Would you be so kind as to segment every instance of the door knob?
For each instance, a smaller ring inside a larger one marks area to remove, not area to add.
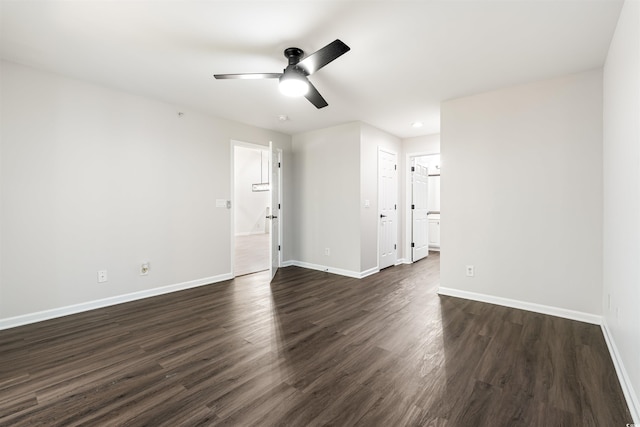
[[[380,214],[380,218],[384,218],[388,216],[386,215]]]
[[[274,215],[269,215],[264,218],[268,219],[277,219],[278,217]]]

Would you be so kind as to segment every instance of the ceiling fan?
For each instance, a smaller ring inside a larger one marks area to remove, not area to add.
[[[296,47],[291,47],[284,50],[284,55],[288,60],[288,66],[284,69],[282,73],[252,73],[230,74],[214,74],[215,79],[266,79],[279,78],[279,90],[285,95],[294,97],[303,96],[319,109],[329,105],[307,78],[309,76],[350,50],[348,46],[340,40],[337,39],[315,52],[307,56],[303,60],[304,51]]]

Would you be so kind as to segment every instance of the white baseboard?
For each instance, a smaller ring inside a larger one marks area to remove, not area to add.
[[[412,264],[412,261],[409,259],[403,258],[399,258],[401,259],[397,259],[397,261],[395,263],[396,267],[397,265],[406,264]]]
[[[380,270],[376,267],[360,272],[342,269],[321,265],[310,263],[294,260],[290,260],[283,263],[282,264],[283,267],[291,266],[295,266],[303,268],[331,273],[348,277],[360,279],[376,273]]]
[[[228,273],[224,274],[156,288],[106,298],[63,307],[7,318],[0,320],[0,330],[2,330],[24,325],[69,315],[114,305],[160,295],[201,286],[232,279],[232,275]]]
[[[601,328],[615,368],[621,387],[634,422],[635,424],[640,425],[640,402],[625,368],[612,335],[605,318],[602,319]]]
[[[494,304],[534,312],[575,320],[598,325],[602,324],[602,316],[556,307],[505,298],[444,287],[439,287],[438,294]]]
[[[380,271],[378,267],[377,266],[370,269],[361,272],[359,278],[364,278],[368,276],[370,276],[379,272]]]
[[[360,273],[348,270],[335,268],[316,264],[299,261],[295,260],[296,261],[292,261],[292,265],[304,268],[326,272],[354,278],[360,278]]]

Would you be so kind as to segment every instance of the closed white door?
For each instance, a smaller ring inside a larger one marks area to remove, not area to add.
[[[267,218],[270,222],[270,236],[271,280],[274,277],[280,264],[280,254],[281,250],[280,231],[281,207],[280,195],[281,191],[281,151],[274,148],[272,142],[270,142],[270,181],[271,203],[271,211]]]
[[[379,183],[378,189],[379,209],[379,268],[382,269],[394,265],[397,259],[397,177],[396,154],[379,149],[378,156],[378,161]]]
[[[412,261],[417,261],[427,256],[429,251],[429,232],[428,211],[429,189],[429,183],[428,170],[427,166],[420,165],[414,157],[411,170],[412,182],[412,199],[411,203],[412,221]]]

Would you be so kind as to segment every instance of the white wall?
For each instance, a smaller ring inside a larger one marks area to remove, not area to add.
[[[294,257],[285,259],[352,272],[360,272],[360,212],[359,208],[360,192],[360,126],[357,122],[294,135],[292,141],[294,156],[294,219],[296,234],[294,244]],[[324,254],[325,247],[330,249],[330,256]]]
[[[636,423],[640,423],[640,406],[638,398],[640,391],[640,86],[640,1],[626,1],[622,9],[619,21],[608,54],[604,69],[604,231],[604,286],[602,311],[610,338],[613,342],[626,380],[628,398]]]
[[[319,267],[327,267],[330,271],[358,277],[378,268],[378,146],[400,155],[400,139],[362,122],[353,122],[334,127],[293,135],[295,199],[295,228],[297,233],[294,248],[297,257],[289,260],[300,265]],[[330,256],[324,254],[325,247],[330,249]],[[402,238],[399,227],[398,238],[401,244]],[[365,200],[369,200],[370,206],[365,208]],[[400,195],[400,178],[397,191]]]
[[[269,151],[239,146],[235,146],[234,160],[235,164],[234,175],[235,227],[234,231],[236,235],[262,234],[267,232],[266,221],[267,210],[271,203],[268,191],[253,192],[252,184],[269,182],[270,177],[269,170]]]
[[[402,148],[404,155],[427,154],[436,154],[440,153],[440,134],[432,134],[417,137],[407,138],[402,140]]]
[[[587,319],[601,314],[602,274],[602,71],[590,71],[443,102],[441,110],[442,169],[441,282],[444,288],[552,307],[586,314]],[[475,265],[475,278],[465,277],[465,265]]]
[[[230,139],[265,144],[270,140],[290,153],[290,136],[211,117],[163,103],[2,61],[1,80],[1,240],[0,320],[9,318],[187,282],[204,282],[230,274],[230,210],[215,207],[215,199],[230,199]],[[102,269],[108,270],[108,283],[98,285],[95,274]],[[138,276],[141,261],[152,263],[149,276]],[[290,183],[285,183],[284,200],[290,200]],[[184,116],[178,118],[177,111],[185,111]]]

